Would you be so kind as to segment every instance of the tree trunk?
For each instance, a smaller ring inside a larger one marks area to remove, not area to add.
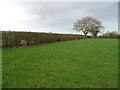
[[[84,35],[86,36],[88,32],[83,31]]]
[[[84,32],[85,37],[86,35],[88,34]]]
[[[96,34],[94,34],[93,35],[96,39]]]

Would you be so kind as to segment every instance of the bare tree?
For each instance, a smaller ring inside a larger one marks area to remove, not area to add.
[[[91,17],[87,17],[85,18],[81,19],[83,20],[78,20],[78,21],[74,23],[74,27],[75,31],[80,32],[81,31],[85,34],[83,35],[88,35],[86,34],[90,33],[94,36],[95,36],[100,32],[103,27],[104,26],[102,26],[100,21]]]

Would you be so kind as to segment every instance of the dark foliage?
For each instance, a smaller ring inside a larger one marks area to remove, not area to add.
[[[69,34],[62,34],[48,33],[44,33],[28,32],[23,32],[7,31],[2,31],[2,46],[5,47],[17,47],[22,46],[33,45],[37,45],[41,44],[50,43],[61,41],[75,40],[79,39],[90,38],[88,37],[83,35]]]
[[[119,33],[115,31],[110,31],[112,32],[108,32],[104,33],[101,37],[100,35],[99,38],[105,38],[116,39],[120,39],[120,34]]]

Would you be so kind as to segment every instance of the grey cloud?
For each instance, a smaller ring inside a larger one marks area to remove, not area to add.
[[[69,3],[51,3],[53,2],[48,3],[36,2],[38,3],[29,2],[26,2],[22,3],[18,3],[18,5],[26,10],[26,14],[31,15],[32,18],[28,20],[24,21],[23,22],[23,23],[27,23],[29,25],[33,28],[33,31],[36,28],[52,28],[50,29],[54,31],[52,32],[73,32],[72,29],[73,23],[77,20],[87,16],[91,16],[96,18],[103,22],[103,23],[107,23],[108,26],[113,24],[112,23],[114,23],[116,26],[117,24],[117,18],[118,20],[117,13],[117,3],[113,2],[105,2],[101,3],[95,2],[97,3],[92,2],[92,3],[87,2]],[[115,28],[110,28],[113,29]]]

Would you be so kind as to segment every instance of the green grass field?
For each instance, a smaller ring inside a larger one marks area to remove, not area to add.
[[[2,59],[3,67],[3,73],[2,77],[3,81],[3,88],[117,88],[118,86],[118,40],[116,39],[85,39],[81,40],[78,40],[54,43],[41,45],[22,48],[9,48],[3,49],[3,55]]]

